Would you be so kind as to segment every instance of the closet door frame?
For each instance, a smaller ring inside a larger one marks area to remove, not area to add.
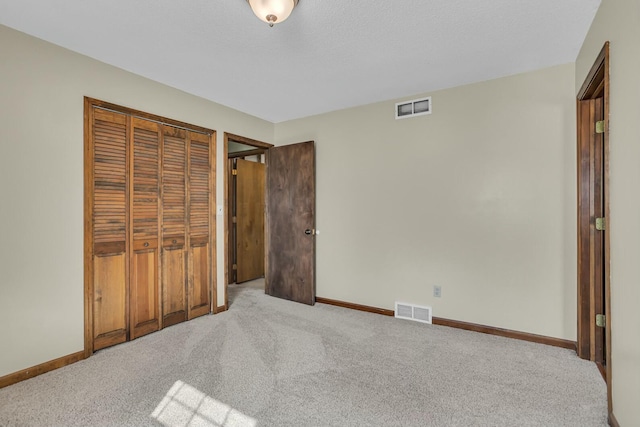
[[[99,108],[188,130],[210,136],[210,147],[211,165],[210,182],[211,188],[209,223],[210,221],[210,234],[209,241],[211,249],[210,277],[209,281],[210,285],[211,305],[210,312],[215,312],[217,296],[216,251],[215,237],[216,229],[216,175],[215,171],[216,167],[215,157],[217,139],[215,130],[171,119],[88,97],[84,97],[84,354],[86,358],[94,353],[94,332],[93,315],[94,281],[93,260],[94,252],[93,225],[93,145],[93,112],[95,108]]]

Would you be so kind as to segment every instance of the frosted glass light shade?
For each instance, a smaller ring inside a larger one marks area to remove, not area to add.
[[[251,7],[254,13],[258,18],[272,26],[276,23],[280,23],[287,19],[298,2],[298,0],[247,0]]]

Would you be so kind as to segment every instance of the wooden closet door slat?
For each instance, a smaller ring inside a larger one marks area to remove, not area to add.
[[[159,201],[160,189],[159,185],[160,163],[159,154],[161,134],[158,123],[136,118],[131,118],[132,174],[130,194],[132,248],[131,252],[130,303],[130,340],[160,329],[158,280],[159,226]]]
[[[188,191],[188,197],[189,257],[189,281],[188,314],[189,319],[209,313],[211,305],[211,264],[211,244],[212,186],[212,157],[211,136],[193,132],[189,132]]]
[[[95,350],[126,341],[128,332],[127,303],[127,274],[126,261],[127,213],[127,119],[125,115],[94,108],[91,112],[93,117],[92,124],[93,133],[91,146],[93,174],[92,216],[93,250],[93,345]]]
[[[187,320],[186,269],[186,172],[187,162],[186,131],[168,126],[163,126],[162,169],[162,276],[163,324],[167,326]]]

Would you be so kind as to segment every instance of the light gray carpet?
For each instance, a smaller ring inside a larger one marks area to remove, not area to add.
[[[594,364],[579,359],[573,351],[504,338],[412,322],[325,305],[306,306],[265,296],[261,280],[229,288],[232,305],[227,313],[199,318],[100,352],[86,360],[0,390],[0,426],[10,426],[300,426],[606,426],[606,386]]]

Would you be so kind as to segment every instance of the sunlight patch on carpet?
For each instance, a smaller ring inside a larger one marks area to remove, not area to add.
[[[166,427],[257,427],[256,420],[209,396],[192,386],[181,381],[176,381],[150,416]]]

